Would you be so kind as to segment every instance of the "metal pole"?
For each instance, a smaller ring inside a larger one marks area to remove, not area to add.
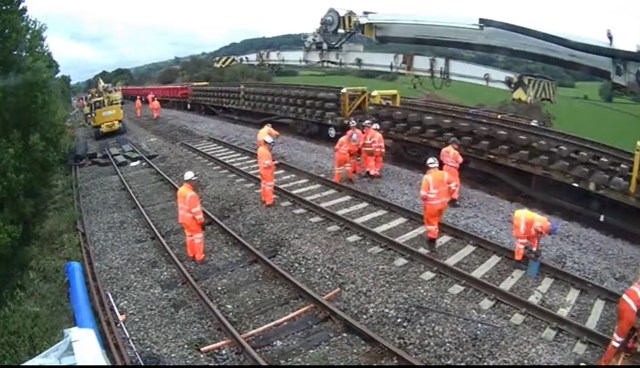
[[[638,177],[640,169],[640,141],[637,141],[634,156],[632,173],[629,187],[629,191],[632,195],[636,193]]]
[[[121,320],[120,319],[120,314],[118,309],[113,299],[111,294],[107,291],[107,296],[108,296],[111,304],[115,312],[120,325],[127,338],[130,345],[136,357],[140,363],[140,365],[144,365],[144,364],[136,349],[130,336],[123,321]]]

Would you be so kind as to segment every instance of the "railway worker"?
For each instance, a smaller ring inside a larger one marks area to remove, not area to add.
[[[455,189],[456,183],[447,172],[439,169],[439,161],[434,157],[429,157],[426,161],[427,170],[422,180],[420,192],[420,197],[423,203],[423,219],[426,230],[427,245],[430,250],[435,250],[437,237],[439,232],[439,222],[448,204],[451,195]]]
[[[268,136],[272,138],[273,139],[280,136],[280,133],[274,129],[273,129],[271,124],[266,124],[265,126],[258,131],[257,138],[257,147],[261,146],[264,142],[264,138]]]
[[[385,152],[385,147],[384,138],[380,130],[379,124],[375,123],[372,126],[373,135],[372,139],[372,143],[374,151],[374,154],[370,164],[371,168],[370,172],[373,177],[380,178],[381,174],[380,172],[382,168],[383,164],[383,159]]]
[[[351,146],[350,156],[351,172],[355,174],[360,173],[360,166],[358,162],[360,155],[361,148],[363,141],[363,132],[357,128],[357,124],[355,120],[351,119],[349,123],[350,128],[345,134],[345,136],[349,137],[354,134],[356,134],[357,140],[356,144]]]
[[[148,104],[150,111],[152,108],[152,104],[154,96],[155,97],[153,93],[154,92],[150,92],[147,97]]]
[[[142,103],[140,97],[141,96],[137,96],[135,103],[135,113],[137,118],[140,118],[141,114]]]
[[[459,197],[460,184],[459,171],[460,166],[463,162],[463,158],[459,152],[459,143],[458,139],[454,137],[449,140],[449,145],[443,148],[440,153],[440,160],[443,164],[443,170],[451,176],[456,183],[456,188],[451,197],[451,205],[456,208]]]
[[[613,37],[612,33],[610,29],[607,29],[607,39],[608,37],[610,47],[612,47],[613,41]]]
[[[624,292],[618,302],[618,310],[617,321],[612,338],[605,352],[598,362],[599,365],[608,365],[619,350],[626,347],[620,345],[624,343],[629,347],[633,347],[636,341],[625,341],[631,335],[633,327],[637,329],[636,325],[638,313],[640,309],[640,278],[637,278],[635,282],[628,288]]]
[[[371,166],[373,159],[374,153],[374,149],[372,140],[374,132],[372,128],[372,124],[370,120],[365,120],[363,124],[364,129],[363,132],[363,139],[361,149],[361,161],[365,176],[371,172]]]
[[[535,257],[541,256],[538,247],[540,238],[546,235],[556,235],[559,226],[558,223],[527,209],[519,209],[514,212],[512,232],[515,239],[514,254],[514,258],[517,268],[524,269],[523,257],[528,246]]]
[[[263,203],[267,206],[272,206],[274,202],[273,194],[274,188],[274,173],[277,162],[273,160],[271,152],[275,141],[268,135],[264,137],[263,142],[257,149],[257,159],[259,167],[259,171],[261,182],[260,192]]]
[[[185,231],[187,256],[201,262],[204,258],[204,238],[203,234],[204,226],[204,215],[201,206],[199,197],[195,191],[197,177],[195,173],[191,171],[186,171],[183,177],[184,182],[177,192],[178,217],[178,221]]]
[[[151,107],[153,114],[153,119],[156,120],[159,118],[161,106],[158,100],[154,97],[153,96],[153,101]]]
[[[340,138],[334,148],[334,176],[333,180],[338,183],[340,183],[343,176],[346,176],[347,180],[354,182],[353,173],[351,167],[351,159],[350,154],[358,144],[357,136],[354,132],[349,136],[345,135]]]

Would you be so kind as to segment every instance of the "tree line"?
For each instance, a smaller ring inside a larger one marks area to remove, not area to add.
[[[65,122],[71,107],[70,77],[63,75],[59,76],[59,67],[45,43],[45,26],[29,16],[22,0],[2,0],[0,8],[0,71],[0,98],[3,104],[0,114],[0,278],[0,306],[8,291],[12,289],[17,276],[29,261],[23,256],[26,248],[32,246],[34,228],[42,218],[41,214],[49,193],[49,188],[53,175],[62,167],[69,142]]]

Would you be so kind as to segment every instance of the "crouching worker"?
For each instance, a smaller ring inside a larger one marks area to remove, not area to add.
[[[537,214],[527,209],[519,209],[514,212],[512,230],[515,239],[514,258],[517,268],[525,270],[526,266],[523,262],[523,258],[528,247],[532,257],[539,258],[541,254],[539,247],[539,240],[546,235],[555,235],[558,230],[558,223],[554,221],[550,221],[545,217]]]

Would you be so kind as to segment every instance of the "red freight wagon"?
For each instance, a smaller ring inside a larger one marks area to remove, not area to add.
[[[152,93],[160,100],[187,100],[190,95],[190,85],[167,85],[165,86],[129,86],[120,88],[124,98],[134,99],[137,95],[146,100],[146,96],[150,93]]]

